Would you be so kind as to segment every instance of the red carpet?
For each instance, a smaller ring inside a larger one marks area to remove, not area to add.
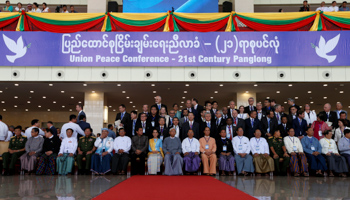
[[[255,198],[237,189],[211,177],[205,176],[133,176],[96,197],[95,196],[94,200],[116,199],[121,200],[127,199],[128,200],[133,199],[146,200],[150,199],[155,200],[159,199],[164,200],[197,200],[208,200],[206,199],[214,200],[219,199],[256,200]]]

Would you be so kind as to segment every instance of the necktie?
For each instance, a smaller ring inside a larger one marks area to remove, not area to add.
[[[237,122],[235,117],[234,122],[234,124],[237,125]]]
[[[302,122],[300,118],[299,121],[300,126],[301,126],[301,122]]]
[[[251,107],[250,105],[250,111],[254,110],[253,109],[252,105]]]
[[[327,119],[329,119],[329,113],[327,113]]]
[[[283,124],[284,128],[285,131],[286,129],[286,124]]]
[[[192,129],[192,122],[190,122],[190,129]]]
[[[121,121],[123,119],[124,115],[124,113],[121,113]]]
[[[158,107],[159,111],[161,109],[161,105],[159,103]]]
[[[217,120],[217,126],[219,126],[219,120]]]
[[[172,125],[172,118],[170,118],[170,125]]]
[[[279,120],[279,114],[277,112],[276,116],[277,114],[277,119],[279,122],[280,118]]]
[[[232,139],[231,126],[228,126],[229,130],[230,138],[231,141]]]
[[[187,122],[187,117],[186,118],[185,116],[184,121]]]
[[[145,124],[145,122],[142,123],[142,128],[144,128]]]
[[[210,127],[210,123],[208,122],[207,122],[207,127],[211,128]]]
[[[161,127],[160,131],[163,136],[163,127]]]
[[[252,118],[251,123],[253,129],[254,126],[254,120]]]

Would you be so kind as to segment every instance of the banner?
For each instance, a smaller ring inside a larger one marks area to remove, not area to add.
[[[175,33],[171,32],[125,32],[121,33],[111,32],[84,32],[64,34],[41,32],[2,32],[0,40],[0,66],[112,66],[214,66],[350,66],[350,31],[328,31],[326,32],[212,32],[208,33],[190,32]]]

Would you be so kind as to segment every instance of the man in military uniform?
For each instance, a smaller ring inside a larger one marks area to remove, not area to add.
[[[85,134],[86,135],[82,137],[79,139],[78,146],[78,151],[77,160],[79,172],[77,173],[81,175],[88,174],[91,168],[91,157],[96,149],[96,148],[94,145],[96,138],[97,137],[92,136],[92,129],[90,128],[86,128],[84,132]],[[83,165],[83,160],[84,156],[86,158],[85,169]]]
[[[25,152],[25,145],[27,141],[27,137],[21,135],[21,127],[16,127],[15,130],[15,136],[11,137],[10,144],[9,142],[8,152],[3,153],[2,157],[3,159],[3,169],[5,169],[4,175],[12,175],[14,174],[14,170],[15,164],[20,156],[24,154]],[[11,161],[9,165],[9,160],[11,157]]]
[[[269,143],[271,157],[273,157],[274,161],[275,169],[277,174],[285,176],[287,172],[287,168],[288,168],[290,162],[290,158],[288,154],[287,153],[285,145],[282,137],[280,137],[280,131],[278,130],[277,129],[274,133],[274,135],[268,138],[268,145]],[[280,167],[280,163],[282,163],[282,167]]]

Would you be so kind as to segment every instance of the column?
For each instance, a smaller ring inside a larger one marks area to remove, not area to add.
[[[233,0],[233,11],[238,12],[253,13],[254,11],[254,0]]]
[[[107,11],[108,1],[110,0],[88,0],[87,3],[87,12],[90,13],[105,13]]]
[[[237,98],[236,105],[238,110],[239,106],[244,105],[242,106],[246,106],[250,105],[248,103],[248,99],[251,97],[253,97],[255,101],[254,102],[254,106],[256,106],[256,93],[247,92],[249,93],[243,92],[245,93],[237,93]]]
[[[102,128],[103,128],[104,120],[107,116],[108,118],[108,109],[105,109],[105,103],[104,93],[94,92],[95,93],[90,92],[86,92],[85,94],[84,105],[84,112],[86,113],[87,117],[87,122],[90,123],[91,127],[93,130],[94,134],[100,133]]]

